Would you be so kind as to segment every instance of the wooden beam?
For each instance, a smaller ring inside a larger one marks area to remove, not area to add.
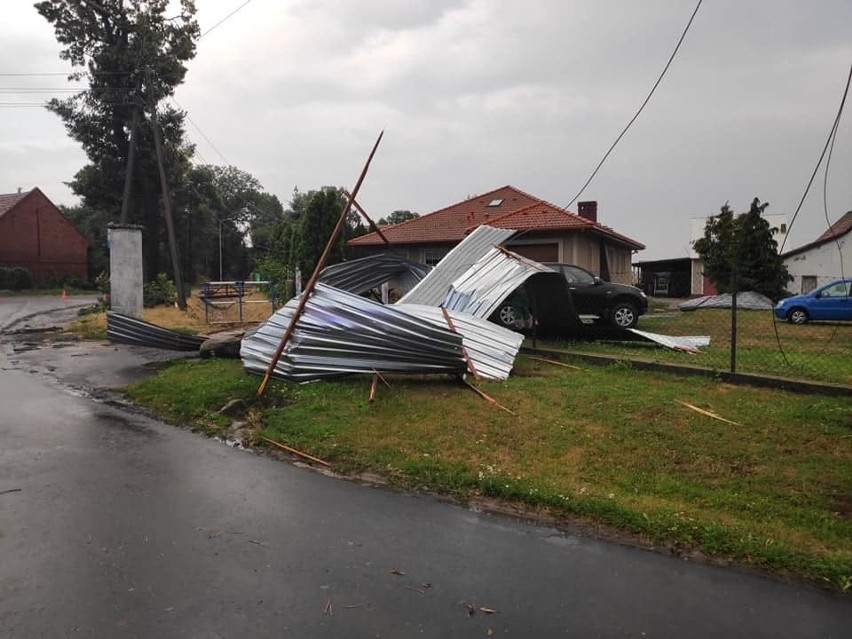
[[[302,314],[309,298],[312,293],[320,274],[324,267],[332,248],[340,233],[351,208],[352,202],[359,191],[383,135],[383,130],[379,135],[370,153],[353,190],[351,194],[347,194],[346,204],[321,256],[316,265],[313,273],[300,298],[299,303],[283,336],[268,366],[263,379],[257,390],[257,397],[262,396],[273,372],[293,331],[298,320]]]

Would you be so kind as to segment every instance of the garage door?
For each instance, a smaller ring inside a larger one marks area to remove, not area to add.
[[[510,250],[530,259],[540,262],[558,262],[558,244],[554,243],[544,243],[540,244],[533,244],[513,245],[507,246]]]

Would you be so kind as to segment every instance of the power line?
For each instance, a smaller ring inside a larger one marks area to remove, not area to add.
[[[200,39],[207,35],[242,9],[249,4],[253,0],[246,0],[245,2],[223,18],[209,29],[200,35],[199,38]]]
[[[186,118],[194,127],[220,158],[224,161],[226,165],[230,165],[230,163],[212,142],[210,139],[188,114],[188,111],[181,106],[174,97],[170,97],[171,101],[182,111],[184,111]]]
[[[828,151],[828,157],[826,162],[823,189],[823,204],[827,223],[831,226],[829,221],[826,200],[828,172],[831,156],[839,125],[852,79],[852,64],[850,68],[840,105],[821,153],[790,223],[778,253],[782,254],[787,239],[791,233],[793,225],[798,216],[824,158]],[[786,365],[791,366],[783,347],[777,325],[777,321],[773,321],[773,327],[777,344],[782,357]],[[843,258],[838,241],[834,238],[837,243],[840,254],[841,274],[843,267]],[[837,332],[836,326],[823,351],[834,338]]]
[[[594,178],[603,164],[630,127],[634,123],[650,100],[672,63],[703,1],[699,0],[672,53],[660,75],[636,113],[627,124],[609,148],[584,184],[568,204],[562,209],[566,210],[581,196],[585,189]]]
[[[72,71],[70,72],[0,72],[0,77],[37,77],[60,76],[66,76],[78,74],[101,75],[130,75],[134,72],[112,71]],[[71,78],[75,81],[81,81],[83,78]]]
[[[845,87],[838,111],[816,165],[812,173],[789,225],[787,234],[785,236],[778,253],[782,253],[787,239],[798,216],[815,178],[837,131],[852,79],[852,66],[851,64]]]

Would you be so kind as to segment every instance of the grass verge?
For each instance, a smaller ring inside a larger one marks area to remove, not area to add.
[[[259,434],[327,459],[341,472],[374,471],[398,486],[454,494],[463,500],[479,496],[505,500],[558,517],[579,517],[609,526],[647,544],[732,561],[780,574],[797,575],[840,590],[852,590],[852,411],[847,398],[815,397],[729,385],[702,378],[680,378],[633,370],[626,364],[573,370],[519,357],[513,377],[502,383],[484,383],[482,388],[514,412],[515,416],[496,409],[451,379],[410,377],[390,378],[391,388],[380,387],[376,403],[368,403],[369,380],[363,376],[299,386],[274,380],[260,404],[253,401],[259,378],[245,374],[236,360],[175,362],[157,376],[126,389],[130,398],[171,419],[195,423],[211,433],[227,422],[215,412],[230,399],[244,399],[250,406],[248,418]],[[722,422],[684,407],[678,400],[712,411],[739,425]]]

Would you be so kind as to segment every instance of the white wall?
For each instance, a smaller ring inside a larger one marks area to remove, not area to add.
[[[852,233],[848,233],[836,241],[829,241],[817,247],[789,257],[784,260],[789,272],[795,279],[787,285],[787,290],[795,294],[802,293],[802,276],[816,276],[818,286],[843,276],[848,277],[852,276]],[[838,241],[840,245],[840,250],[838,250]]]

